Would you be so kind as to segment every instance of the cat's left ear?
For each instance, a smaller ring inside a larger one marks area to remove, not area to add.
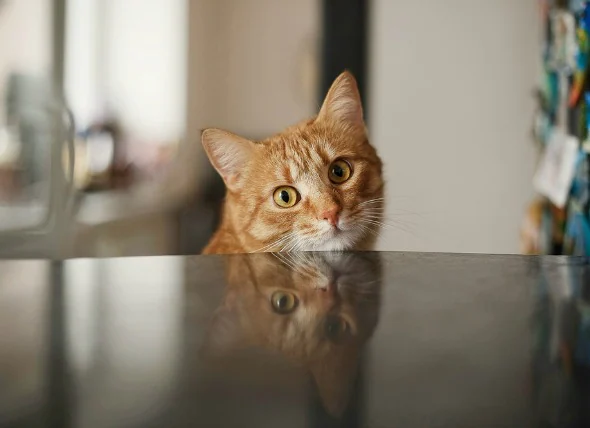
[[[356,81],[353,75],[349,72],[345,71],[336,78],[326,96],[317,118],[319,120],[329,120],[364,127],[363,110],[360,95]]]
[[[202,131],[202,144],[212,164],[223,179],[228,189],[238,189],[241,184],[241,180],[244,169],[250,158],[254,149],[254,143],[244,138],[238,136],[229,132],[214,128],[209,128]]]
[[[214,359],[223,356],[231,355],[235,350],[240,348],[242,339],[242,332],[240,324],[234,311],[226,305],[216,310],[209,327],[201,352],[201,356],[206,359]]]
[[[310,363],[309,368],[316,384],[320,398],[327,412],[333,416],[340,417],[346,409],[352,396],[357,375],[358,375],[358,350],[353,348],[346,349],[337,349],[330,353],[325,357]]]

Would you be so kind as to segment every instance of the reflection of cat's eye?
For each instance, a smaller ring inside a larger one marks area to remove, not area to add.
[[[295,188],[288,186],[282,186],[277,188],[274,192],[273,197],[276,204],[280,207],[285,208],[289,208],[293,206],[298,202],[299,198],[298,192]]]
[[[281,314],[286,314],[292,312],[295,308],[297,304],[297,299],[293,293],[281,291],[277,291],[272,294],[271,299],[272,306],[275,311]]]
[[[329,170],[329,178],[333,183],[338,184],[343,183],[349,179],[352,173],[352,170],[350,166],[346,161],[340,159],[335,161],[330,165]]]
[[[325,328],[325,333],[328,339],[333,341],[337,341],[341,339],[348,333],[350,329],[348,323],[342,317],[335,315],[328,315],[327,319],[326,317],[324,328]]]

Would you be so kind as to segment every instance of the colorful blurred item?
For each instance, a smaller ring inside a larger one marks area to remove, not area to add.
[[[589,218],[590,198],[590,170],[589,166],[590,152],[590,80],[589,76],[590,32],[590,2],[586,0],[540,0],[540,9],[545,29],[543,53],[544,67],[541,82],[537,97],[538,105],[534,125],[534,137],[543,153],[535,178],[535,187],[543,199],[534,201],[526,212],[521,238],[521,251],[526,254],[570,254],[590,256],[590,222]]]
[[[116,121],[109,121],[97,122],[76,136],[75,143],[74,184],[78,190],[87,191],[95,191],[119,189],[131,187],[134,176],[134,167],[127,159],[125,151],[122,147],[122,133]],[[65,150],[62,157],[65,166],[68,154]]]
[[[589,165],[590,143],[590,90],[589,67],[590,1],[576,0],[541,0],[540,5],[545,27],[544,67],[534,126],[535,139],[543,152],[542,160],[535,178],[542,178],[540,189],[548,189],[540,199],[535,199],[527,210],[521,234],[521,251],[525,254],[562,254],[582,256],[581,263],[585,263],[590,253],[590,169]],[[583,277],[569,270],[557,272],[561,267],[545,265],[541,260],[541,267],[548,276],[558,274],[563,283],[558,287],[561,293],[549,292],[545,278],[540,279],[539,290],[546,290],[540,294],[536,311],[533,379],[537,393],[535,399],[539,417],[537,426],[572,428],[590,427],[590,268],[583,269]]]
[[[572,72],[576,66],[576,57],[578,50],[576,35],[576,19],[571,11],[559,7],[555,7],[550,10],[549,17],[552,35],[549,50],[549,67],[556,70],[562,70],[568,72]]]

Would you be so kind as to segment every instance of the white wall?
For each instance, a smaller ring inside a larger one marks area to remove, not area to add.
[[[266,137],[317,112],[317,93],[312,70],[316,52],[313,47],[319,36],[320,3],[316,0],[279,1],[273,0],[194,0],[190,2],[191,30],[189,46],[191,54],[189,73],[189,135],[198,137],[202,128],[211,126],[225,128],[252,138]]]
[[[536,0],[374,0],[371,18],[370,130],[372,138],[385,162],[390,223],[398,222],[399,227],[385,230],[379,249],[431,251],[511,253],[518,252],[519,229],[526,204],[533,195],[531,182],[536,154],[530,135],[534,105],[533,93],[538,69],[540,24]]]

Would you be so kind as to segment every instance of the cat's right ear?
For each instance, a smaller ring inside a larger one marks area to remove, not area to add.
[[[241,184],[242,173],[251,156],[254,146],[252,142],[229,132],[220,129],[212,128],[203,130],[201,140],[209,159],[214,167],[222,177],[228,189],[232,190],[236,190],[240,188]]]
[[[338,123],[346,123],[355,126],[359,126],[364,128],[363,111],[362,104],[356,80],[350,72],[345,71],[337,77],[331,86],[326,96],[317,118],[319,120],[327,120],[334,121]]]

